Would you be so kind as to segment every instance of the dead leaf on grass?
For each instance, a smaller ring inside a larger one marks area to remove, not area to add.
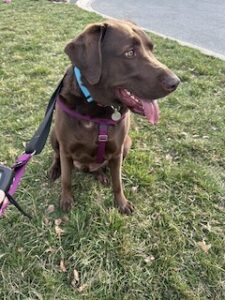
[[[137,193],[138,189],[138,186],[133,186],[131,189],[131,190],[133,193]]]
[[[58,226],[62,223],[62,219],[59,218],[55,220],[55,225]]]
[[[67,270],[66,269],[64,260],[60,260],[60,271],[65,273]]]
[[[46,217],[44,217],[43,221],[46,226],[48,226],[50,224],[50,220]]]
[[[188,133],[183,131],[183,132],[180,133],[180,136],[185,137],[189,136],[188,135]]]
[[[81,292],[85,290],[88,286],[88,284],[81,284],[83,285],[79,286],[78,290],[77,288],[78,292]]]
[[[59,239],[64,232],[64,230],[57,225],[55,227],[55,231],[58,238],[59,236]]]
[[[72,287],[77,288],[79,287],[79,282],[80,282],[79,278],[79,274],[77,270],[75,268],[73,271],[72,279],[71,283]]]
[[[207,245],[204,240],[199,242],[198,241],[198,245],[205,253],[209,253],[208,252],[211,247],[211,244],[209,244]]]
[[[155,260],[155,257],[152,255],[145,257],[144,261],[147,263],[151,262]]]
[[[50,213],[54,212],[55,210],[55,206],[52,204],[50,204],[47,209],[47,212]]]

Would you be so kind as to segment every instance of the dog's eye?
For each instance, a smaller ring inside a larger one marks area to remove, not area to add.
[[[133,58],[136,54],[134,49],[132,49],[130,50],[125,52],[125,56],[128,58]]]

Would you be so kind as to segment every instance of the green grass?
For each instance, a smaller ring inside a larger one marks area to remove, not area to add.
[[[140,117],[133,116],[131,135],[134,143],[123,169],[123,178],[126,194],[137,209],[131,217],[121,216],[113,206],[111,189],[102,187],[89,176],[79,173],[74,174],[74,194],[77,200],[75,209],[65,218],[58,209],[60,182],[49,185],[46,174],[51,161],[51,150],[48,145],[42,154],[34,158],[30,164],[16,197],[22,206],[34,216],[31,222],[18,213],[14,207],[10,207],[0,223],[0,299],[79,299],[132,300],[161,299],[165,300],[182,299],[225,299],[225,229],[224,224],[225,202],[225,159],[224,154],[225,92],[225,62],[201,54],[197,51],[181,46],[174,42],[151,35],[156,46],[155,55],[176,72],[183,82],[178,90],[160,103],[161,120],[158,126],[153,127]],[[65,44],[82,30],[86,24],[99,20],[99,16],[85,12],[72,5],[55,5],[46,1],[14,0],[11,5],[0,3],[0,134],[0,162],[10,165],[23,150],[23,144],[29,139],[41,120],[49,98],[69,62],[63,51]],[[61,236],[57,236],[55,229],[55,219],[63,219],[59,227],[65,230]],[[79,272],[79,283],[71,285],[74,268]],[[206,254],[200,245],[202,241],[211,246]],[[65,261],[66,272],[61,272],[59,265],[61,260]],[[51,213],[46,210],[51,203],[55,206],[55,211]]]

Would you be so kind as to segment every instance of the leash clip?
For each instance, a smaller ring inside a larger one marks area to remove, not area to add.
[[[29,153],[23,152],[22,154],[18,159],[18,161],[17,161],[13,164],[12,169],[15,170],[21,167],[26,164],[28,160],[36,154],[36,151],[31,152],[33,153]],[[21,157],[26,156],[24,155],[28,155],[28,158],[25,158],[25,159]],[[22,160],[19,160],[20,159]]]
[[[36,150],[35,150],[30,154],[31,156],[32,157],[36,154]]]
[[[108,140],[108,135],[102,134],[101,133],[98,137],[98,141],[101,142],[107,142]]]

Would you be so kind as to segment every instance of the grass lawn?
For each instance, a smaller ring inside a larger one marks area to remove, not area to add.
[[[142,117],[133,116],[131,133],[134,143],[123,169],[123,180],[127,197],[134,203],[136,210],[131,217],[121,216],[113,206],[111,189],[102,187],[89,176],[78,172],[74,174],[74,194],[77,200],[75,208],[66,216],[60,213],[58,206],[60,191],[60,181],[50,186],[46,174],[51,161],[51,150],[48,144],[41,156],[36,156],[29,165],[25,176],[16,196],[21,205],[34,216],[31,223],[12,206],[0,221],[0,299],[40,299],[134,300],[161,299],[165,300],[184,299],[225,299],[225,152],[224,148],[225,136],[225,62],[201,54],[197,51],[181,46],[174,42],[151,35],[155,45],[155,55],[175,71],[182,81],[178,90],[160,103],[161,120],[157,127],[150,126]],[[11,165],[22,151],[24,143],[29,140],[42,118],[48,100],[69,62],[63,50],[66,43],[83,29],[86,24],[102,19],[98,16],[81,10],[74,5],[64,4],[53,4],[45,0],[15,0],[9,5],[0,3],[0,162]]]

